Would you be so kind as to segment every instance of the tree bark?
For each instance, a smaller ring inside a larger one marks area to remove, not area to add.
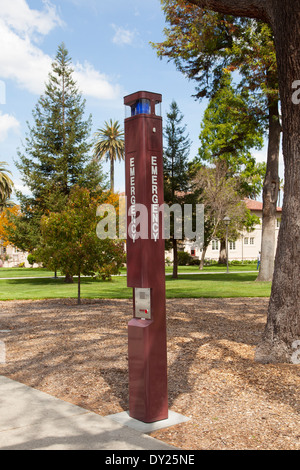
[[[299,163],[300,147],[300,113],[299,104],[293,104],[293,83],[300,78],[300,64],[299,47],[300,29],[299,14],[300,6],[299,1],[273,0],[273,28],[275,40],[278,66],[282,115],[283,139],[283,153],[285,165],[285,191],[283,205],[282,218],[278,241],[278,247],[275,262],[275,268],[268,312],[268,318],[264,336],[256,351],[256,359],[261,362],[293,362],[296,341],[300,339],[300,268],[299,245],[300,240],[299,227],[300,201],[300,167]]]
[[[110,188],[111,192],[114,192],[114,161],[111,157],[110,162]]]
[[[203,270],[204,266],[205,258],[207,250],[208,247],[206,246],[204,247],[203,245],[202,255],[201,253],[201,258],[199,266],[199,270]]]
[[[173,246],[173,272],[172,277],[173,279],[177,279],[178,277],[178,254],[177,239],[173,238],[173,242],[172,240]]]
[[[73,277],[72,275],[68,274],[66,274],[64,282],[70,284],[72,284],[74,282]]]
[[[300,258],[299,254],[300,238],[299,226],[300,222],[300,111],[298,101],[293,100],[294,88],[294,83],[300,79],[300,57],[299,53],[300,27],[299,15],[300,9],[300,0],[190,0],[189,1],[202,7],[237,16],[246,16],[258,18],[270,22],[274,35],[277,59],[282,117],[283,141],[283,154],[285,166],[285,191],[283,205],[281,226],[279,232],[278,243],[272,287],[268,311],[267,323],[263,337],[256,350],[256,360],[265,363],[294,362],[295,350],[300,339]]]
[[[222,238],[220,241],[220,246],[219,259],[218,263],[226,265],[227,261],[226,243],[226,239]]]
[[[78,277],[78,297],[77,302],[79,306],[81,303],[81,274],[79,270]]]
[[[204,8],[220,12],[226,14],[231,14],[235,16],[239,16],[255,18],[260,19],[266,22],[269,22],[269,12],[267,7],[266,9],[266,4],[272,2],[272,0],[188,0],[189,2]]]
[[[263,189],[263,209],[262,230],[261,259],[260,270],[257,281],[262,282],[271,282],[273,277],[274,270],[275,248],[276,243],[275,234],[278,196],[280,180],[279,179],[279,156],[281,129],[279,119],[278,100],[272,100],[269,104],[269,138],[268,147],[267,166]]]

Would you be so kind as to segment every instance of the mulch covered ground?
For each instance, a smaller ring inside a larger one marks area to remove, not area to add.
[[[155,432],[152,436],[183,449],[195,450],[206,449],[278,449],[300,450],[300,365],[261,365],[254,361],[255,347],[264,329],[268,299],[252,299],[181,299],[167,300],[169,382],[169,408],[192,419],[188,422]],[[104,416],[128,410],[127,324],[132,316],[132,300],[86,300],[78,307],[75,300],[33,301],[0,302],[0,330],[10,330],[0,334],[0,340],[6,345],[6,364],[0,366],[0,374],[8,377]]]

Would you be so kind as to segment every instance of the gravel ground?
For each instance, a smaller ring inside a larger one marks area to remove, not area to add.
[[[155,437],[179,448],[191,450],[242,450],[246,449],[277,450],[300,450],[299,396],[300,382],[300,365],[261,365],[254,361],[255,347],[264,329],[268,299],[237,299],[181,299],[167,300],[169,384],[169,408],[191,418],[189,422],[151,433]],[[26,301],[0,302],[0,340],[6,344],[6,364],[0,364],[0,374],[35,388],[104,416],[128,409],[127,324],[132,315],[132,302],[127,300],[84,300],[82,306],[77,306],[75,300],[49,300],[45,301]]]

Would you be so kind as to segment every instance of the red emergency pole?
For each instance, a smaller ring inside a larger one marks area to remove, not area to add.
[[[124,97],[124,102],[130,115],[125,119],[125,158],[127,213],[127,286],[133,288],[133,318],[128,325],[129,390],[129,415],[133,418],[148,423],[168,419],[167,353],[166,328],[165,271],[163,224],[163,216],[159,208],[164,204],[163,173],[162,118],[160,114],[162,95],[143,91]]]

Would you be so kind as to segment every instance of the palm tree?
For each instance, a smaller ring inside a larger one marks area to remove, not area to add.
[[[11,174],[11,172],[5,168],[8,164],[4,162],[0,162],[0,201],[1,201],[3,205],[7,199],[11,196],[13,188],[13,182],[7,174],[7,173]]]
[[[12,201],[8,199],[0,199],[0,214],[6,209],[7,209],[11,208],[15,206],[15,203]]]
[[[124,151],[125,147],[124,140],[124,132],[120,129],[120,125],[118,121],[113,122],[111,118],[109,122],[105,121],[104,127],[98,130],[95,134],[95,138],[96,140],[94,148],[94,158],[100,159],[106,156],[106,161],[110,161],[110,188],[113,193],[114,191],[114,162],[118,159],[120,162],[124,157]]]

